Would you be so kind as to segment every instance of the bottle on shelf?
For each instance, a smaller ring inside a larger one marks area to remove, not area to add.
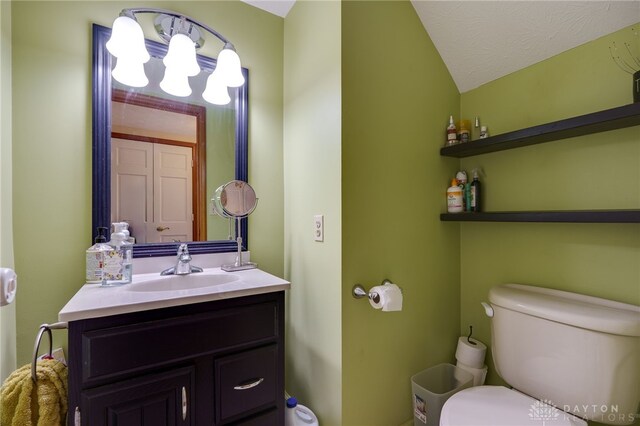
[[[473,180],[470,185],[470,211],[475,212],[481,212],[481,185],[479,179],[479,171],[476,167],[472,170],[473,176]]]
[[[489,135],[488,131],[487,126],[481,126],[480,134],[479,138],[482,139],[488,138],[489,136]]]
[[[447,209],[449,213],[456,213],[463,212],[463,206],[462,187],[458,186],[458,182],[455,178],[451,180],[451,185],[447,191]]]
[[[480,120],[478,116],[476,116],[474,120],[474,125],[472,129],[472,131],[471,140],[475,140],[479,138],[480,134]]]
[[[451,115],[449,119],[449,124],[446,130],[447,139],[446,141],[446,145],[449,146],[457,143],[457,130],[453,120],[453,116]]]
[[[470,120],[462,119],[458,122],[458,142],[463,143],[469,142],[471,138],[470,135],[471,128],[471,124]]]
[[[469,204],[466,196],[466,192],[468,191],[469,186],[468,179],[466,171],[462,170],[456,173],[456,178],[458,185],[461,189],[463,198],[462,201],[463,207],[463,211],[468,211]]]

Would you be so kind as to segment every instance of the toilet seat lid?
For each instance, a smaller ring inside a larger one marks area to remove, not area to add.
[[[530,426],[546,424],[557,426],[587,426],[586,421],[565,412],[519,392],[502,386],[479,386],[463,390],[455,394],[446,401],[442,409],[440,420],[440,426]]]

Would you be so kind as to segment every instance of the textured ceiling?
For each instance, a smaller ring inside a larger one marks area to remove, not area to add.
[[[412,0],[413,4],[423,24],[450,72],[460,92],[465,92],[493,80],[640,21],[640,1],[420,1]]]
[[[445,63],[461,94],[488,82],[630,25],[640,22],[640,0],[626,1],[546,1],[540,0],[518,1],[454,1],[410,0]],[[286,16],[296,0],[242,0],[248,3],[282,17]]]

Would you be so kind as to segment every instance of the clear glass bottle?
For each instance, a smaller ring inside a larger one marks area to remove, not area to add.
[[[102,283],[103,286],[115,286],[130,283],[132,280],[132,245],[126,241],[126,235],[121,232],[115,232],[111,234],[111,239],[108,244],[111,250],[105,252],[104,271],[104,279]]]

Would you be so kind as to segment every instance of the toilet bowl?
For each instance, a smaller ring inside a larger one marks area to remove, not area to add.
[[[587,422],[581,419],[517,391],[501,386],[479,386],[463,390],[450,397],[443,406],[440,418],[440,426],[540,426],[544,424],[556,426],[586,426]]]

